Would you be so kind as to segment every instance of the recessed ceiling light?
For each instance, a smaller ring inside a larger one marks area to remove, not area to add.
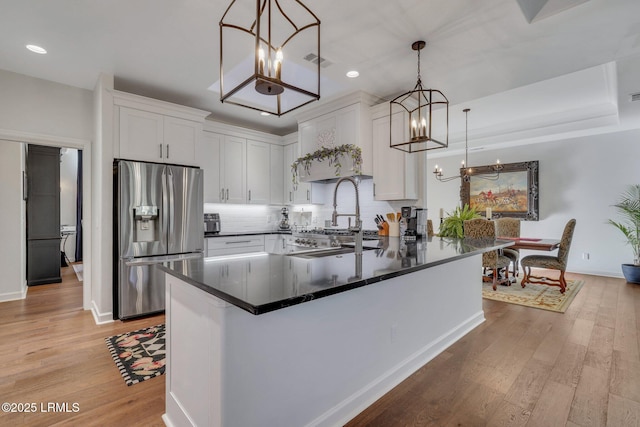
[[[35,53],[41,54],[45,54],[47,53],[46,49],[36,45],[28,44],[30,45],[26,45],[26,48],[31,51]]]
[[[355,70],[351,70],[346,73],[346,76],[350,78],[355,78],[359,76],[359,72]]]
[[[270,116],[271,114],[267,112],[261,112],[260,114],[263,116]]]

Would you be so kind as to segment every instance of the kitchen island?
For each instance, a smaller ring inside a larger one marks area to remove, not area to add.
[[[352,253],[326,257],[273,255],[264,253],[181,261],[162,267],[166,274],[167,370],[165,424],[175,426],[269,426],[342,425],[472,329],[484,321],[481,298],[481,254],[485,251],[512,245],[507,241],[466,241],[435,238],[404,244],[397,238],[382,239],[378,249],[365,251],[359,256]]]

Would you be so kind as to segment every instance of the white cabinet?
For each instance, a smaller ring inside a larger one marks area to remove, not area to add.
[[[285,235],[272,234],[264,236],[265,244],[265,251],[269,253],[276,254],[285,254]]]
[[[207,257],[211,257],[238,254],[257,252],[263,252],[265,249],[265,241],[263,235],[250,235],[248,236],[234,236],[214,237],[206,239],[207,253]]]
[[[202,123],[205,112],[194,116],[193,120],[170,115],[174,112],[162,102],[131,95],[118,95],[113,97],[116,104],[116,110],[118,127],[116,131],[117,139],[115,150],[116,157],[124,159],[195,166],[199,165],[198,152],[203,130]],[[176,110],[174,114],[185,116],[184,110],[188,107],[175,106]]]
[[[242,204],[246,202],[246,139],[225,135],[221,143],[220,160],[220,173],[221,201],[227,203],[233,203]]]
[[[314,184],[303,182],[298,182],[297,186],[294,186],[292,179],[291,164],[300,156],[298,148],[299,144],[295,143],[284,146],[284,172],[285,204],[323,204],[324,200],[322,192],[321,184]]]
[[[390,127],[388,109],[386,109],[386,116],[382,110],[372,121],[373,161],[374,200],[393,200],[418,199],[418,154],[409,154],[390,147],[389,140]],[[402,125],[403,115],[394,113],[394,133],[391,137],[399,141],[406,138],[405,131],[406,127]]]
[[[222,194],[220,182],[220,156],[221,146],[224,136],[219,134],[204,131],[201,149],[201,165],[204,171],[204,195],[203,199],[204,203],[218,203],[222,202]]]
[[[284,204],[284,181],[285,173],[284,146],[271,144],[270,147],[270,172],[269,176],[270,182],[270,204]]]
[[[270,172],[271,168],[270,157],[271,153],[270,144],[262,142],[249,140],[246,147],[247,195],[247,202],[250,204],[269,204],[271,197],[271,183]]]

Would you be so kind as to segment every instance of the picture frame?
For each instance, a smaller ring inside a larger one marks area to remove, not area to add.
[[[518,218],[523,220],[534,221],[539,220],[539,192],[538,179],[539,161],[532,161],[506,164],[502,164],[498,174],[494,165],[480,166],[467,169],[466,173],[468,179],[462,179],[461,194],[462,205],[467,204],[482,215],[486,215],[487,208],[491,208],[491,218],[507,217]]]

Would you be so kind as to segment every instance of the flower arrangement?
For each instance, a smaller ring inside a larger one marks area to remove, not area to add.
[[[310,169],[313,161],[317,161],[321,162],[327,160],[329,161],[329,165],[335,167],[335,176],[340,176],[341,166],[340,157],[344,155],[350,156],[353,162],[353,169],[356,174],[361,174],[362,158],[362,149],[352,144],[345,144],[335,147],[323,147],[313,153],[309,153],[297,159],[291,166],[293,183],[297,186],[298,180],[298,175],[299,167],[303,167],[306,173],[310,173]]]

